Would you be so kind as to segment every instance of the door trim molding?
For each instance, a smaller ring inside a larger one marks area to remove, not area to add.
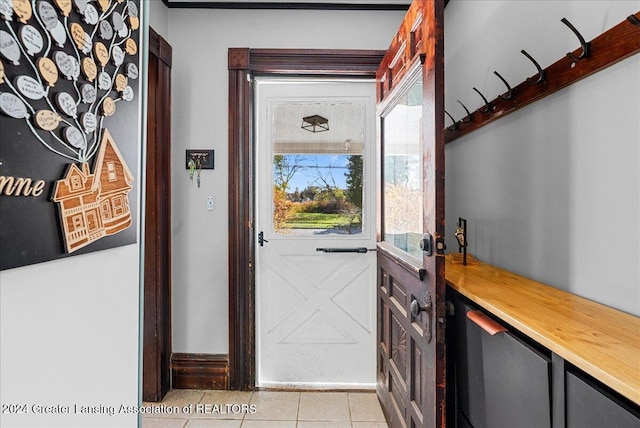
[[[160,402],[171,387],[171,375],[170,360],[172,343],[171,322],[171,177],[170,159],[171,139],[171,79],[172,47],[150,27],[149,32],[149,60],[147,70],[149,77],[148,103],[146,151],[147,149],[144,227],[145,228],[143,273],[144,277],[143,314],[142,377],[142,397],[144,401]]]
[[[343,77],[373,79],[385,52],[378,50],[341,50],[229,48],[228,53],[229,85],[229,257],[229,379],[228,388],[234,390],[253,390],[255,385],[255,289],[254,198],[255,194],[254,171],[253,121],[252,114],[253,104],[252,77],[258,75],[325,77]]]

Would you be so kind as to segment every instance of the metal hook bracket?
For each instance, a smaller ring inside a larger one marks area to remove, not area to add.
[[[566,18],[562,18],[561,21],[563,23],[575,34],[579,41],[581,45],[582,50],[581,54],[577,57],[570,52],[566,54],[568,57],[574,61],[578,61],[582,59],[587,58],[591,55],[591,46],[590,42],[586,42],[582,35],[580,33]]]
[[[463,103],[458,99],[457,102],[462,106],[466,113],[466,115],[465,117],[461,119],[463,123],[468,123],[472,120],[470,111],[469,111]]]
[[[538,72],[538,77],[537,79],[531,78],[527,78],[527,80],[538,84],[543,83],[546,78],[546,74],[537,61],[528,53],[524,50],[521,50],[521,53],[527,57],[534,65],[536,68]]]
[[[448,130],[453,131],[458,129],[458,125],[454,118],[445,110],[444,109],[444,113],[450,118],[453,123],[451,126],[447,127]]]
[[[504,84],[507,88],[507,94],[506,96],[502,95],[499,95],[499,98],[506,100],[512,99],[514,95],[512,89],[505,79],[496,71],[494,71],[494,73]]]
[[[485,104],[484,109],[478,109],[480,112],[485,113],[489,113],[490,111],[490,107],[489,103],[484,95],[475,87],[471,88],[478,93],[483,100]]]

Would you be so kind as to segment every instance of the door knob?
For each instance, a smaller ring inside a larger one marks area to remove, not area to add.
[[[410,308],[411,313],[414,317],[418,317],[420,314],[420,312],[430,312],[431,306],[432,305],[429,292],[425,296],[426,300],[424,304],[425,305],[422,305],[415,299],[411,301]]]
[[[413,317],[416,318],[424,311],[427,315],[425,332],[425,336],[427,343],[431,342],[433,334],[432,333],[432,316],[433,308],[431,295],[429,291],[427,291],[424,296],[424,304],[420,304],[417,299],[413,299],[410,305],[410,311]]]

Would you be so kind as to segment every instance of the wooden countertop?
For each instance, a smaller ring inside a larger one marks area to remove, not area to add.
[[[452,255],[447,255],[445,275],[448,286],[462,294],[477,304],[569,362],[636,403],[640,405],[640,318],[512,273],[485,263],[473,261],[464,266],[461,262],[453,261]]]

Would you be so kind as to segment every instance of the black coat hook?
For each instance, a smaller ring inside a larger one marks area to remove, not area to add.
[[[591,44],[584,39],[580,33],[565,17],[560,20],[568,27],[569,27],[579,40],[582,50],[581,54],[577,57],[570,52],[565,54],[574,61],[578,61],[585,58],[589,57],[591,54]]]
[[[521,50],[521,53],[527,57],[534,65],[536,68],[538,72],[538,77],[537,79],[531,78],[527,78],[527,80],[538,84],[542,83],[546,79],[546,75],[545,71],[541,68],[538,62],[529,54],[524,50]]]
[[[462,106],[466,113],[466,115],[465,117],[461,119],[463,123],[468,123],[472,120],[470,111],[469,111],[463,103],[458,99],[457,102]]]
[[[499,99],[500,98],[504,100],[508,100],[513,98],[513,91],[509,84],[506,81],[497,71],[494,71],[494,74],[504,83],[507,88],[507,96],[499,95]]]
[[[449,129],[447,130],[453,131],[458,129],[458,125],[454,118],[445,110],[444,109],[445,114],[450,118],[453,123],[454,124],[446,128]]]
[[[627,17],[627,20],[631,23],[637,26],[640,26],[640,21],[636,16],[632,14]]]
[[[483,94],[475,87],[473,87],[473,90],[477,92],[481,97],[483,100],[485,104],[484,109],[477,109],[481,112],[484,113],[490,113],[490,107],[489,103]]]

